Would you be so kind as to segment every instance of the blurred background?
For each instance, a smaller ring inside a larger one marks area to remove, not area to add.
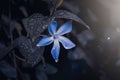
[[[3,59],[0,61],[0,80],[120,80],[120,75],[119,77],[120,69],[120,33],[120,1],[118,0],[64,0],[62,4],[57,10],[66,10],[80,17],[85,23],[89,25],[90,29],[86,29],[83,25],[81,25],[73,20],[73,30],[70,34],[66,35],[76,44],[75,48],[70,50],[66,50],[62,47],[61,46],[60,58],[58,63],[55,63],[51,55],[48,55],[51,50],[51,45],[46,47],[45,48],[43,56],[44,56],[46,65],[48,69],[44,70],[42,62],[38,62],[34,67],[29,67],[23,64],[22,64],[20,60],[16,60],[16,64],[19,69],[16,69],[16,68],[12,62],[12,58],[8,55]],[[0,55],[4,55],[3,53],[5,49],[9,50],[5,47],[9,47],[11,41],[10,38],[9,29],[13,28],[13,36],[14,40],[18,38],[19,36],[19,30],[21,30],[20,25],[22,28],[22,34],[25,35],[27,34],[25,30],[24,25],[22,21],[24,18],[28,18],[35,13],[38,13],[43,15],[44,16],[48,16],[50,13],[50,7],[54,4],[55,0],[3,0],[5,1],[0,1]],[[9,24],[16,25],[18,26],[15,30],[14,27],[9,28]],[[16,50],[16,54],[20,56],[21,58],[21,56]],[[26,58],[24,55],[22,57]]]

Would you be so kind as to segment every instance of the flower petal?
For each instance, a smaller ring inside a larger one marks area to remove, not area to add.
[[[60,50],[60,46],[58,40],[54,40],[54,44],[51,51],[52,57],[54,58],[55,62],[58,62]]]
[[[63,35],[72,31],[72,24],[70,20],[69,22],[67,22],[60,27],[57,32],[58,33],[56,34]]]
[[[51,37],[43,36],[43,37],[38,43],[36,46],[45,46],[51,44],[53,42],[53,38]]]
[[[48,27],[49,34],[51,35],[55,34],[57,26],[57,22],[55,21],[51,22],[51,23]]]
[[[60,35],[59,40],[62,44],[65,49],[70,49],[74,47],[75,47],[75,45],[72,41],[67,38],[63,36],[61,36]]]

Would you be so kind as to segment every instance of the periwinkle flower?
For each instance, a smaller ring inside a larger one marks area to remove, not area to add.
[[[43,36],[43,38],[38,42],[37,46],[45,46],[51,44],[53,42],[54,43],[51,51],[52,57],[54,58],[55,62],[59,62],[58,61],[60,50],[60,43],[59,43],[60,41],[65,49],[70,49],[74,47],[75,47],[75,45],[72,41],[65,37],[63,35],[72,31],[72,25],[71,21],[67,22],[64,24],[56,31],[57,27],[57,23],[58,22],[55,21],[51,22],[51,23],[48,27],[48,31],[51,36],[52,37],[47,36]]]

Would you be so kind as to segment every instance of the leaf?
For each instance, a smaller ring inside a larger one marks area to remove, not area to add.
[[[61,18],[70,19],[75,21],[83,25],[87,28],[90,29],[88,25],[80,18],[74,14],[65,10],[59,10],[55,12],[53,16],[53,17],[57,18]]]
[[[53,5],[51,4],[53,0],[41,0],[46,2],[48,2],[46,3]]]
[[[39,62],[41,61],[44,50],[44,47],[37,47],[35,43],[34,43],[29,39],[23,36],[19,37],[17,40],[16,38],[15,44],[17,44],[17,47],[20,52],[22,55],[26,60],[27,64],[31,65],[29,66],[34,66],[35,65]]]
[[[10,20],[6,15],[2,14],[1,17],[1,19],[5,25],[9,25]]]
[[[57,72],[57,68],[56,68],[53,66],[49,64],[44,65],[46,66],[42,65],[39,65],[36,69],[36,71],[42,72],[46,72],[48,74],[55,74]]]
[[[16,78],[17,77],[17,73],[16,69],[6,62],[5,61],[1,61],[3,62],[0,62],[0,71],[6,76],[10,78]]]
[[[3,29],[8,38],[10,38],[10,28],[8,27],[10,24],[10,19],[6,16],[3,14],[1,15],[1,19],[3,22],[2,21],[3,26],[2,24],[3,28]]]
[[[78,5],[75,5],[77,4],[73,2],[75,1],[64,1],[62,7],[63,7],[68,10],[75,14],[81,13],[80,12],[80,10]]]
[[[90,67],[93,67],[93,63],[92,62],[86,54],[84,50],[79,47],[76,47],[73,51],[69,51],[68,56],[69,59],[74,61],[75,60],[80,60],[84,59]]]
[[[1,18],[3,22],[3,24],[6,26],[3,27],[4,31],[8,38],[11,38],[11,36],[10,32],[13,32],[14,29],[18,27],[18,23],[20,28],[20,24],[14,20],[10,20],[7,16],[3,15],[2,14]]]
[[[69,51],[69,54],[67,55],[70,60],[75,60],[86,59],[86,54],[85,53],[81,48],[77,47],[72,51]]]
[[[91,32],[93,31],[88,30],[84,30],[86,31],[83,31],[79,34],[77,36],[80,43],[81,44],[83,45],[81,46],[86,46],[88,42],[94,40],[95,39],[95,35]]]
[[[24,80],[31,80],[31,76],[29,74],[25,73],[22,75],[24,76]]]
[[[15,21],[14,20],[10,20],[7,16],[3,15],[2,14],[1,18],[3,22],[3,24],[7,26],[8,29],[8,26],[10,30],[13,31],[15,27]]]
[[[39,72],[41,73],[37,72],[36,75],[37,80],[48,80],[48,79],[47,75],[43,72]]]
[[[7,54],[9,51],[9,50],[4,44],[0,43],[0,60],[4,58]]]
[[[25,28],[27,32],[30,36],[32,38],[37,39],[35,38],[39,36],[38,35],[44,31],[46,29],[50,22],[50,19],[49,18],[44,16],[40,14],[33,14],[33,15],[25,19],[23,19],[23,23]]]
[[[25,17],[28,17],[28,13],[25,7],[24,6],[20,6],[19,8]]]

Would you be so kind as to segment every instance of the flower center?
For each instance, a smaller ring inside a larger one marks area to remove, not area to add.
[[[59,36],[56,34],[54,36],[53,34],[53,39],[58,39]]]

